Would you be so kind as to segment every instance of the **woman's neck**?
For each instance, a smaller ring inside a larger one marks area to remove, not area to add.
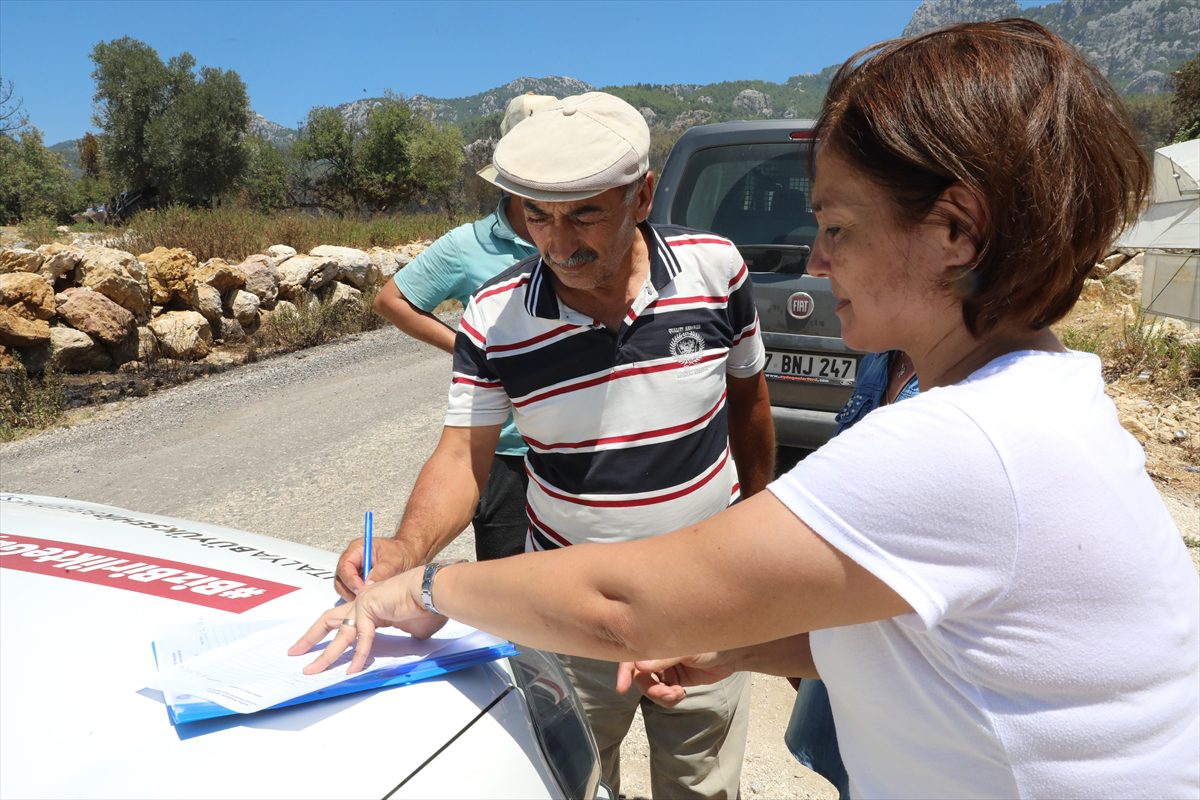
[[[923,390],[961,382],[988,363],[1008,353],[1030,350],[1040,350],[1050,352],[1065,352],[1065,348],[1049,328],[1036,331],[999,330],[990,332],[981,338],[974,338],[963,326],[922,351],[910,352]]]

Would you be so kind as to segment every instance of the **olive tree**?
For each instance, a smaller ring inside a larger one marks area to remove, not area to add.
[[[163,199],[193,204],[208,203],[234,185],[247,165],[242,141],[250,122],[249,103],[244,84],[235,72],[206,67],[195,73],[195,59],[186,51],[164,63],[155,50],[143,42],[127,37],[95,45],[91,57],[95,65],[92,75],[96,82],[94,123],[102,129],[101,152],[103,164],[117,185],[129,188],[156,187]]]
[[[399,98],[389,96],[372,107],[361,127],[354,125],[336,108],[321,107],[312,110],[292,153],[303,168],[305,193],[310,204],[342,211],[378,212],[418,205],[448,205],[454,188],[458,185],[464,157],[461,135],[456,127],[437,124]]]

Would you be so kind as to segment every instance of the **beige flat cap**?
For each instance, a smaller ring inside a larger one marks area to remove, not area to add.
[[[639,111],[625,101],[607,93],[591,92],[566,98],[555,104],[536,110],[500,140],[493,157],[493,170],[480,170],[480,176],[512,194],[530,199],[562,202],[586,199],[613,188],[630,184],[648,171],[650,138],[649,128]]]

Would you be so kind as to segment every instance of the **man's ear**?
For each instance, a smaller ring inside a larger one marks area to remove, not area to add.
[[[939,231],[939,245],[944,255],[946,267],[960,269],[972,269],[983,245],[983,233],[986,225],[987,209],[978,193],[958,181],[945,189],[939,197],[930,213],[930,222],[935,224]]]
[[[641,185],[636,192],[634,203],[634,218],[639,224],[647,219],[650,214],[656,181],[656,177],[653,171],[647,171]]]

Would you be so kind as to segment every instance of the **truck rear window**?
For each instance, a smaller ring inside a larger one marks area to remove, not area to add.
[[[808,143],[764,143],[713,147],[698,151],[688,161],[670,213],[672,222],[717,233],[730,239],[740,247],[772,245],[811,245],[816,235],[817,224],[810,205],[811,181],[808,168]]]

